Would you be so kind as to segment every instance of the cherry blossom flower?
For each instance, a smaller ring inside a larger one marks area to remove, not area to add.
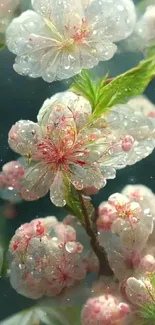
[[[12,256],[10,279],[12,287],[20,294],[33,299],[37,299],[45,295],[50,296],[55,296],[59,294],[64,290],[84,279],[86,275],[86,267],[81,255],[82,249],[83,249],[81,244],[73,240],[75,237],[75,232],[72,227],[63,225],[63,230],[58,229],[58,224],[55,219],[55,217],[49,217],[46,219],[36,219],[27,224],[22,225],[16,232],[10,243],[10,252]]]
[[[92,291],[93,293],[93,297],[89,298],[84,306],[82,310],[81,317],[81,321],[83,325],[99,325],[97,324],[104,325],[125,325],[130,311],[130,308],[128,304],[122,301],[122,299],[118,291],[118,288],[113,282],[111,286],[111,284],[105,285],[106,281],[106,279],[100,279],[98,284],[96,284]],[[98,295],[97,292],[101,292]],[[102,283],[103,280],[103,285]]]
[[[92,68],[102,61],[111,59],[117,50],[116,42],[126,38],[131,34],[135,26],[136,18],[135,9],[132,0],[97,0],[89,1],[81,0],[77,1],[73,0],[32,0],[32,5],[35,11],[29,10],[25,12],[19,17],[13,20],[7,31],[6,39],[9,50],[17,55],[14,68],[19,74],[28,75],[34,78],[41,77],[48,82],[69,78],[78,73],[84,68],[87,69]]]
[[[2,171],[0,174],[0,197],[5,200],[7,200],[13,203],[16,203],[21,201],[21,199],[18,194],[18,193],[20,190],[20,180],[21,178],[24,174],[24,168],[19,161],[11,161],[3,166]]]
[[[24,200],[34,200],[39,198],[45,196],[50,188],[50,197],[52,202],[58,206],[64,206],[66,203],[65,196],[67,192],[67,184],[71,183],[76,189],[81,190],[92,187],[99,189],[105,186],[107,179],[115,178],[116,170],[132,164],[140,160],[150,154],[154,148],[154,127],[149,119],[140,113],[134,116],[132,110],[125,106],[113,107],[110,112],[91,124],[88,124],[91,113],[91,107],[89,103],[86,99],[71,92],[65,92],[56,95],[49,100],[45,101],[38,115],[38,123],[27,121],[19,121],[12,127],[9,133],[9,146],[16,152],[27,157],[28,163],[21,185],[21,195]]]
[[[151,252],[147,252],[146,246],[150,240],[150,236],[153,232],[154,222],[153,218],[148,207],[141,206],[139,202],[132,201],[127,197],[121,194],[117,193],[109,197],[108,203],[103,203],[99,209],[99,217],[97,221],[97,225],[100,231],[99,236],[100,243],[103,245],[107,253],[110,265],[113,270],[116,277],[121,280],[126,279],[132,275],[136,271],[145,273],[147,265],[151,270],[154,266],[153,256]],[[151,254],[152,258],[147,256],[147,254]],[[106,229],[107,233],[104,233]]]
[[[4,33],[6,28],[13,16],[13,14],[15,10],[19,4],[20,0],[0,0],[0,33]]]

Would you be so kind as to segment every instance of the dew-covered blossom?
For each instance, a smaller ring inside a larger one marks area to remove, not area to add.
[[[19,4],[20,0],[0,0],[0,33],[4,33],[6,28],[10,21],[13,17],[14,12],[17,7]]]
[[[50,199],[56,206],[64,206],[66,203],[65,196],[67,192],[67,184],[71,183],[76,189],[81,190],[92,187],[99,189],[106,185],[106,180],[115,178],[116,170],[135,163],[150,154],[154,148],[154,126],[151,120],[140,112],[133,114],[133,110],[126,106],[120,105],[112,108],[109,112],[90,124],[88,119],[91,117],[92,111],[90,104],[86,99],[67,90],[66,92],[55,95],[50,99],[46,100],[38,114],[38,123],[22,120],[16,123],[11,129],[9,133],[9,145],[15,152],[27,157],[28,163],[21,186],[21,196],[26,200],[33,200],[45,196],[50,189]]]
[[[19,74],[28,75],[34,78],[41,77],[48,82],[69,78],[78,73],[84,68],[87,69],[92,68],[102,61],[111,59],[117,50],[115,43],[128,37],[132,32],[135,26],[136,19],[135,8],[132,0],[94,0],[90,1],[80,0],[32,0],[32,5],[35,11],[29,10],[25,12],[19,17],[13,20],[7,31],[6,39],[9,50],[17,55],[14,68]]]
[[[10,279],[12,287],[20,294],[33,299],[37,299],[45,295],[48,296],[55,296],[85,278],[86,274],[86,267],[81,254],[83,247],[79,242],[76,242],[76,231],[70,226],[65,225],[58,222],[55,217],[48,217],[44,219],[36,219],[28,223],[23,225],[17,230],[10,243],[9,251],[10,251],[12,257]]]
[[[121,280],[126,279],[136,271],[146,273],[147,268],[154,269],[154,258],[151,250],[146,252],[146,246],[149,241],[150,236],[153,232],[154,222],[154,218],[150,210],[148,204],[145,208],[144,204],[140,205],[141,201],[137,201],[121,194],[117,193],[109,197],[108,202],[103,202],[99,208],[99,217],[97,221],[97,225],[100,232],[99,237],[100,242],[105,248],[107,252],[110,265],[114,272],[116,277]]]
[[[16,203],[21,201],[21,199],[18,194],[20,191],[20,180],[21,178],[24,174],[24,168],[22,164],[20,162],[16,161],[12,161],[10,162],[5,164],[2,168],[2,172],[0,172],[0,197],[5,200],[7,200],[13,203]]]
[[[126,321],[130,312],[130,308],[128,304],[124,302],[119,293],[118,288],[114,283],[106,285],[106,279],[102,278],[103,283],[100,279],[99,284],[92,290],[93,296],[88,299],[82,310],[81,315],[81,319],[82,325],[123,325],[127,324]]]

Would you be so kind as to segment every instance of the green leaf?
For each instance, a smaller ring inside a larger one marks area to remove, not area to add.
[[[82,193],[75,189],[75,187],[71,184],[67,178],[65,178],[64,181],[64,183],[66,187],[65,195],[66,205],[66,209],[79,220],[82,225],[84,226],[85,222],[84,217],[85,210],[84,212],[83,206],[79,197],[79,196],[78,192],[82,198],[83,203],[88,215],[89,215],[91,221],[93,215],[95,210],[91,202],[91,198],[82,194]]]
[[[62,308],[62,312],[65,317],[65,318],[68,322],[71,325],[79,325],[82,323],[80,322],[81,308],[79,307],[69,307],[65,308]]]
[[[56,308],[52,308],[52,306],[36,306],[30,309],[24,310],[12,316],[7,319],[0,322],[0,325],[38,325],[42,324],[47,325],[70,325],[63,314],[59,309],[57,310]]]
[[[66,187],[65,197],[66,203],[66,209],[73,215],[77,217],[81,224],[85,223],[84,222],[83,214],[81,205],[79,199],[78,194],[75,188],[71,185],[67,179],[64,180]]]
[[[93,120],[99,117],[112,106],[122,103],[130,97],[134,96],[139,95],[143,92],[149,83],[155,75],[155,56],[154,56],[146,60],[143,60],[138,66],[120,75],[114,79],[107,85],[103,87],[102,93],[93,114],[92,119]]]
[[[153,56],[154,54],[155,56],[155,44],[153,45],[148,48],[147,49],[147,56],[148,58]]]
[[[142,305],[140,310],[139,315],[142,321],[142,325],[154,325],[155,323],[155,304],[145,303],[146,304]]]
[[[86,70],[82,70],[81,74],[74,78],[74,82],[72,83],[70,88],[71,90],[79,95],[83,95],[86,99],[88,99],[92,106],[93,108],[96,99],[95,86],[91,80],[91,79],[87,71]]]
[[[140,0],[142,1],[138,1],[137,9],[141,12],[143,12],[146,8],[146,7],[150,5],[154,5],[154,0]]]

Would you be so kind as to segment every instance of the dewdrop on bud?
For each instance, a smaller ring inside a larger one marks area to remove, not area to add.
[[[78,253],[81,253],[83,249],[83,247],[80,243],[72,242],[67,242],[65,245],[66,251],[69,253],[76,253],[74,252]]]
[[[126,136],[122,138],[122,145],[121,143],[122,149],[123,151],[127,152],[131,150],[134,144],[134,138],[132,136],[128,135],[126,135]]]

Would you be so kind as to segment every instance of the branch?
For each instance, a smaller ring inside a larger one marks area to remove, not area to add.
[[[78,195],[82,210],[85,221],[85,229],[87,233],[90,238],[90,242],[93,250],[98,258],[99,262],[99,276],[103,275],[106,276],[112,276],[113,274],[113,272],[110,267],[109,264],[106,253],[104,249],[100,244],[97,237],[97,233],[95,224],[91,225],[91,222],[89,217],[87,211],[82,195],[80,191],[78,191]]]

